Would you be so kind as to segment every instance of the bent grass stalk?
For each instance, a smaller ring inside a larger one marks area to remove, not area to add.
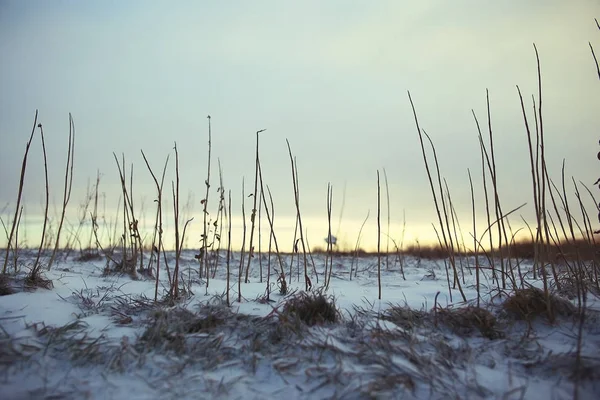
[[[13,219],[5,253],[5,257],[2,270],[2,274],[6,274],[9,258],[11,248],[13,239],[20,220],[19,215],[20,215],[21,205],[24,183],[26,169],[29,151],[37,125],[38,114],[38,110],[36,110],[34,120],[32,131],[28,141],[27,142],[25,151],[22,162],[21,171],[17,196],[17,202],[15,208],[14,218]],[[15,240],[13,250],[16,254],[18,248],[18,244]],[[17,265],[16,262],[14,266],[15,273],[17,270]]]
[[[439,224],[442,234],[443,242],[443,246],[448,252],[450,259],[450,263],[452,267],[454,275],[454,286],[457,286],[464,302],[466,298],[459,280],[454,258],[454,250],[451,235],[449,238],[449,243],[446,233],[446,228],[449,230],[448,218],[442,190],[440,173],[439,170],[439,165],[434,145],[427,133],[421,130],[413,101],[409,90],[408,94],[409,100],[411,105],[420,143],[422,155],[426,169],[431,191],[433,197]],[[440,202],[438,202],[438,201],[426,153],[423,138],[425,134],[431,145],[434,157],[436,168],[440,193]],[[444,224],[440,210],[440,203],[441,202],[445,218],[446,226]]]
[[[328,183],[327,190],[327,208],[328,230],[328,234],[326,242],[327,244],[327,251],[325,263],[325,280],[324,285],[326,291],[329,287],[333,265],[333,259],[332,250],[333,242],[331,225],[332,203],[332,198],[333,188],[330,183]]]
[[[468,170],[468,174],[470,186],[472,209],[473,233],[473,247],[475,267],[476,281],[477,303],[477,307],[480,308],[480,301],[481,297],[480,292],[480,270],[478,254],[478,246],[476,238],[477,237],[476,220],[476,212],[474,191],[472,178],[470,170]]]
[[[245,255],[246,235],[247,228],[246,224],[245,203],[245,187],[244,178],[242,178],[242,189],[241,208],[242,212],[243,232],[241,249],[240,254],[240,260],[238,272],[238,302],[241,302],[242,298],[241,286],[243,271],[244,259]]]
[[[269,210],[269,206],[267,205],[262,174],[262,168],[259,160],[258,166],[260,187],[262,187],[260,191],[270,229],[269,250],[269,260],[267,278],[267,300],[269,299],[270,271],[271,245],[271,238],[275,246],[276,254],[280,269],[278,273],[278,281],[282,285],[280,290],[283,295],[287,294],[287,283],[284,268],[284,264],[279,249],[277,238],[274,229],[274,218],[275,214],[274,209],[274,205],[271,192],[267,185],[267,191],[270,200],[271,212]]]

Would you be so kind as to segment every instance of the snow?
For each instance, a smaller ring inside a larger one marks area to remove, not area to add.
[[[208,284],[197,277],[197,263],[191,252],[183,252],[181,262],[182,281],[191,282],[191,295],[178,304],[153,305],[155,281],[147,278],[132,279],[129,275],[103,275],[105,261],[81,262],[65,260],[43,275],[53,281],[53,289],[22,290],[18,275],[14,282],[16,293],[0,297],[0,397],[10,399],[62,398],[71,399],[184,399],[207,398],[258,399],[281,397],[288,399],[436,398],[529,399],[573,398],[574,382],[570,377],[573,370],[578,328],[577,320],[561,320],[551,324],[542,320],[531,323],[513,320],[501,325],[502,335],[492,340],[478,333],[462,335],[443,325],[394,323],[393,318],[381,318],[393,307],[404,307],[429,313],[437,302],[438,309],[473,306],[477,296],[474,273],[467,267],[473,260],[465,260],[464,290],[468,302],[463,302],[458,290],[448,291],[444,262],[404,258],[404,279],[397,259],[382,268],[382,300],[378,300],[377,257],[336,257],[330,286],[326,294],[333,296],[343,319],[338,323],[299,328],[298,335],[289,330],[280,331],[277,316],[286,300],[304,289],[304,281],[298,282],[295,260],[292,276],[287,277],[291,295],[281,296],[278,292],[275,273],[271,278],[271,302],[263,301],[266,291],[266,277],[259,278],[258,257],[253,259],[249,283],[242,283],[242,302],[237,302],[239,254],[233,254],[230,293],[232,315],[214,326],[172,335],[170,341],[152,345],[146,333],[150,324],[163,322],[167,331],[177,318],[202,316],[215,310],[227,311],[223,306],[226,283],[224,266]],[[579,382],[579,398],[599,398],[600,301],[590,294],[581,353],[588,375]],[[481,303],[502,321],[501,301],[489,275],[482,275]],[[313,255],[319,277],[310,274],[314,289],[322,287],[325,256]],[[166,270],[161,270],[160,300],[166,293],[168,284]],[[528,279],[529,284],[541,288],[541,282]],[[351,265],[357,273],[349,276]],[[523,270],[532,268],[522,263]]]

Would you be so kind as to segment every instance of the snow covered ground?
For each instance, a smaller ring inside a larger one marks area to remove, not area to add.
[[[573,399],[576,381],[581,399],[600,399],[600,301],[590,297],[583,330],[581,361],[576,363],[579,317],[566,315],[551,324],[541,317],[530,323],[513,316],[501,306],[511,291],[499,292],[486,273],[481,280],[482,307],[491,313],[480,313],[474,307],[477,296],[474,274],[465,266],[464,293],[469,301],[463,303],[459,291],[454,289],[450,300],[444,262],[404,258],[404,279],[397,260],[390,256],[390,266],[382,265],[382,301],[378,301],[377,257],[336,257],[328,297],[334,299],[340,315],[338,322],[308,326],[284,313],[284,303],[301,295],[305,281],[297,282],[295,259],[288,295],[279,295],[275,274],[271,278],[271,301],[266,301],[266,276],[260,283],[258,255],[252,262],[249,283],[242,283],[242,302],[238,302],[237,274],[240,254],[234,253],[230,286],[231,307],[225,306],[225,260],[207,287],[197,274],[198,265],[191,252],[182,253],[182,280],[192,282],[191,292],[180,304],[154,303],[154,279],[140,277],[135,280],[124,274],[103,275],[104,260],[81,262],[70,259],[59,263],[43,275],[54,283],[51,289],[24,290],[21,274],[9,282],[16,293],[0,296],[0,399],[197,399],[216,398],[239,399],[366,399],[370,398],[435,399]],[[313,256],[319,276],[311,275],[313,292],[323,284],[324,255]],[[158,299],[163,299],[168,287],[167,274],[163,269]],[[357,276],[348,276],[351,267],[358,269]],[[541,282],[528,279],[533,286],[541,287]],[[532,266],[521,265],[526,273]]]

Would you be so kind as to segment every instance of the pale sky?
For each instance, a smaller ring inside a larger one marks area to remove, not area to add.
[[[212,116],[213,148],[212,207],[217,196],[217,157],[222,163],[226,190],[232,190],[234,214],[240,214],[242,177],[246,179],[246,194],[253,189],[255,132],[261,129],[261,156],[265,181],[272,189],[283,247],[289,248],[295,213],[290,168],[285,139],[289,139],[298,162],[302,212],[312,246],[321,246],[326,235],[325,202],[328,181],[334,185],[334,234],[337,230],[344,185],[346,189],[345,207],[338,236],[353,248],[361,222],[370,210],[362,247],[373,247],[376,234],[376,170],[387,170],[391,200],[392,236],[399,240],[403,212],[406,216],[406,238],[426,241],[435,237],[431,225],[436,219],[407,93],[410,89],[422,126],[435,141],[443,174],[447,180],[466,235],[471,224],[467,167],[475,178],[479,218],[484,216],[479,148],[471,108],[485,126],[485,89],[490,90],[500,193],[505,211],[527,202],[521,214],[529,219],[533,207],[525,131],[515,84],[520,86],[530,110],[532,93],[538,95],[534,43],[538,46],[542,65],[544,121],[549,170],[558,180],[562,158],[566,159],[566,174],[591,186],[599,172],[597,157],[600,121],[600,86],[587,42],[591,41],[600,54],[600,35],[593,18],[600,18],[600,3],[591,0],[487,1],[176,1],[1,1],[0,8],[0,204],[5,224],[14,211],[22,156],[36,108],[46,136],[52,199],[60,204],[70,111],[77,127],[75,187],[71,205],[71,222],[85,196],[87,182],[94,179],[98,169],[103,175],[100,191],[106,194],[108,208],[117,206],[119,181],[112,153],[124,153],[128,163],[134,162],[137,205],[144,199],[146,223],[151,224],[155,193],[139,151],[143,149],[157,171],[177,141],[180,154],[182,203],[193,192],[194,229],[199,229],[207,156],[207,114]],[[43,170],[39,137],[32,148],[25,186],[26,219],[32,224],[43,210]],[[199,234],[192,229],[189,245],[197,243]],[[165,187],[170,195],[171,169]],[[518,226],[519,215],[511,220]]]

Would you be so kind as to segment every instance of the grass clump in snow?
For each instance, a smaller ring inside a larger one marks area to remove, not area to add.
[[[407,331],[413,331],[419,328],[423,328],[432,329],[439,326],[446,326],[454,333],[460,336],[471,336],[479,332],[484,337],[491,339],[496,339],[503,336],[497,325],[497,319],[491,312],[483,308],[473,306],[469,306],[456,308],[437,308],[429,312],[428,311],[411,309],[409,306],[392,306],[379,317],[383,320],[391,322]]]
[[[455,333],[462,336],[469,336],[476,332],[480,332],[482,336],[492,340],[502,337],[502,333],[497,326],[497,319],[491,312],[481,307],[469,306],[465,307],[440,309],[436,311],[436,323],[445,325]]]
[[[516,318],[530,322],[539,317],[543,317],[549,320],[553,317],[547,313],[550,311],[554,316],[571,317],[576,314],[576,308],[568,301],[554,295],[549,294],[547,297],[542,290],[534,287],[530,287],[523,289],[516,289],[503,304],[504,310]]]
[[[8,276],[7,274],[0,274],[0,296],[4,296],[9,295],[15,293],[15,292],[11,285],[11,281]]]
[[[381,319],[384,320],[389,321],[406,330],[412,330],[426,322],[428,315],[427,311],[419,310],[414,310],[407,306],[392,306],[381,315]]]
[[[46,352],[50,351],[55,357],[60,358],[67,356],[70,361],[75,365],[99,364],[107,361],[108,355],[109,342],[105,335],[101,335],[96,337],[90,335],[87,330],[88,326],[84,321],[78,320],[74,321],[59,327],[35,324],[33,327],[39,338],[45,338],[47,348]]]
[[[169,309],[160,309],[153,312],[150,318],[148,326],[140,338],[140,342],[146,346],[152,348],[162,348],[173,351],[179,354],[184,354],[187,350],[185,336],[190,334],[210,331],[224,323],[226,316],[219,312],[216,308],[204,315],[198,315],[186,309],[179,307]]]
[[[103,271],[103,276],[119,275],[124,274],[128,274],[133,280],[137,279],[136,271],[135,266],[136,268],[136,261],[133,259],[126,259],[119,261],[109,261]],[[114,266],[110,267],[110,262],[112,262]]]
[[[322,293],[315,294],[303,292],[289,298],[285,303],[281,317],[290,317],[297,318],[305,324],[309,326],[319,325],[329,323],[336,323],[339,319],[339,314],[333,296],[327,296]]]
[[[54,286],[52,280],[45,278],[38,270],[36,273],[32,273],[28,274],[24,281],[25,285],[28,289],[32,289],[41,288],[49,290],[53,289]]]

